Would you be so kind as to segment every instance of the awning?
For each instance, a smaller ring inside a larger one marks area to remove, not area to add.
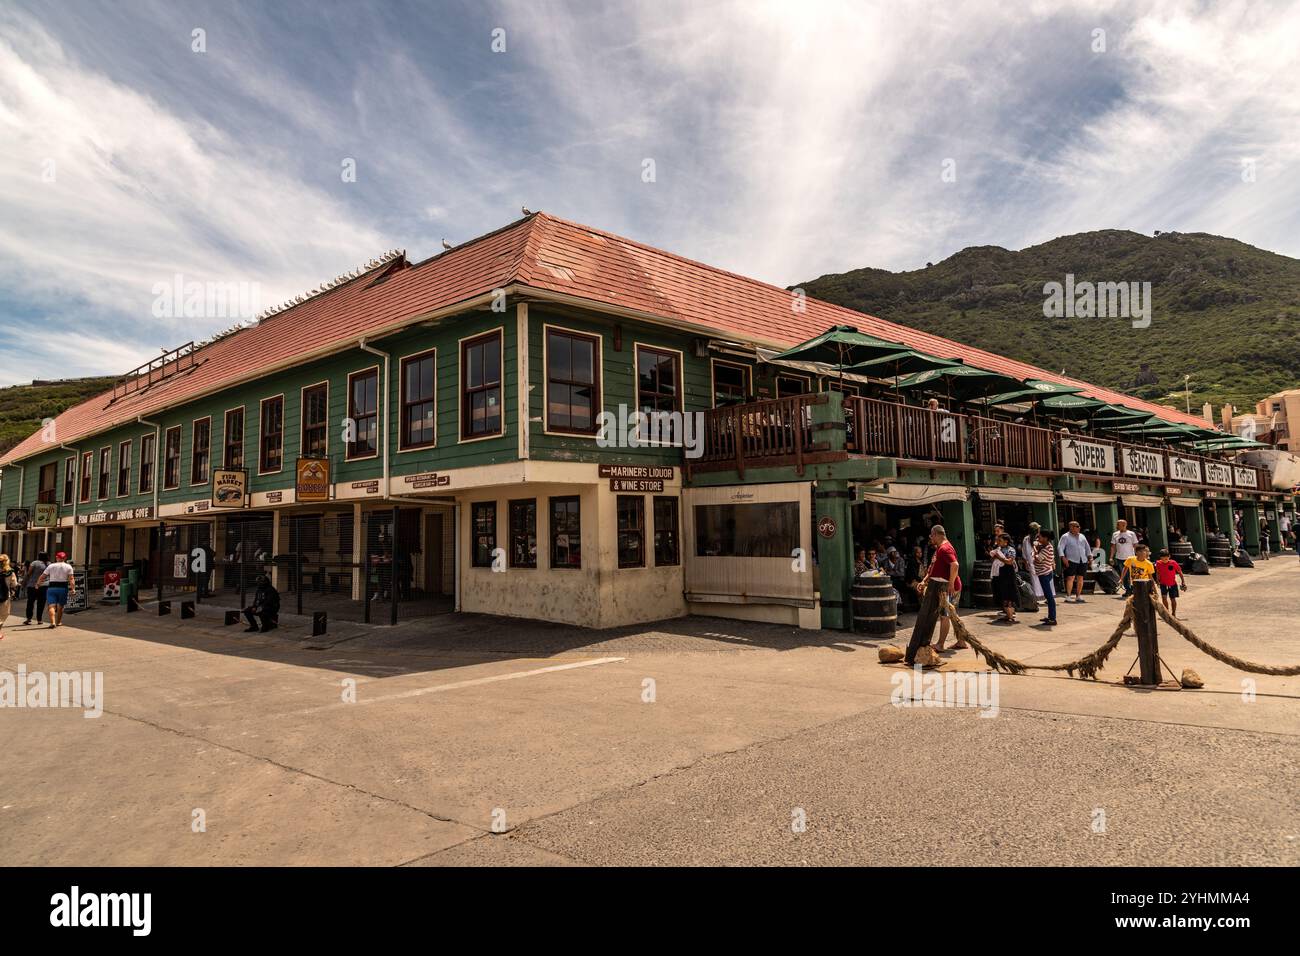
[[[1125,494],[1121,496],[1121,500],[1125,506],[1129,507],[1144,508],[1158,508],[1162,506],[1164,500],[1161,496],[1133,494]]]
[[[1200,507],[1203,499],[1187,496],[1173,496],[1168,499],[1172,505],[1183,507]]]
[[[1115,502],[1116,495],[1112,493],[1080,491],[1064,491],[1059,494],[1064,502],[1080,504],[1111,504]]]
[[[921,484],[891,483],[887,488],[879,490],[863,489],[862,501],[901,506],[922,505],[943,501],[964,501],[968,499],[969,489],[964,486]]]
[[[987,501],[1050,503],[1054,501],[1055,493],[1049,489],[990,488],[976,488],[976,492],[982,500]]]

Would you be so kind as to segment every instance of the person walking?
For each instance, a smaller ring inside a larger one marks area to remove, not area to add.
[[[1029,532],[1022,540],[1020,549],[1023,566],[1028,573],[1031,585],[1035,598],[1042,598],[1044,595],[1033,565],[1035,546],[1040,529],[1039,523],[1032,521],[1029,525]]]
[[[1156,578],[1161,594],[1161,600],[1165,608],[1170,611],[1172,616],[1177,617],[1177,604],[1179,593],[1179,580],[1184,591],[1187,587],[1183,570],[1177,561],[1171,557],[1168,549],[1161,549],[1155,565]]]
[[[1116,526],[1117,530],[1113,533],[1110,546],[1109,557],[1110,562],[1120,576],[1123,587],[1123,597],[1128,598],[1132,591],[1130,580],[1123,573],[1124,563],[1134,556],[1139,542],[1136,534],[1128,530],[1127,521],[1123,519],[1119,519]]]
[[[997,534],[994,548],[987,553],[994,569],[993,583],[995,594],[1004,611],[1003,624],[1017,624],[1016,609],[1019,598],[1016,553],[1009,536],[1003,531]]]
[[[1079,521],[1069,521],[1067,532],[1061,536],[1058,546],[1061,561],[1063,565],[1064,590],[1065,592],[1064,603],[1085,603],[1082,595],[1084,582],[1091,554],[1087,539],[1081,532]]]
[[[1270,526],[1266,516],[1261,515],[1259,521],[1259,528],[1260,550],[1261,556],[1266,560],[1270,559],[1271,540],[1270,539]]]
[[[1143,543],[1136,547],[1135,554],[1125,560],[1121,576],[1122,580],[1127,581],[1126,591],[1131,591],[1131,582],[1153,580],[1155,573],[1155,567],[1149,560],[1149,547]]]
[[[1048,607],[1047,617],[1041,619],[1040,623],[1050,626],[1057,626],[1054,580],[1056,565],[1055,550],[1053,546],[1051,533],[1046,529],[1040,529],[1038,539],[1035,546],[1033,566],[1035,575],[1039,582]]]
[[[0,640],[4,635],[4,626],[12,607],[13,601],[17,599],[20,593],[19,580],[16,572],[7,554],[0,553]]]
[[[937,650],[942,648],[948,632],[949,622],[946,611],[941,612],[941,598],[946,595],[957,596],[960,591],[959,562],[955,549],[948,540],[943,526],[936,524],[930,530],[930,541],[934,551],[934,557],[920,586],[922,591],[921,604],[904,660],[908,667],[915,666],[917,653],[923,645],[929,645],[936,623],[942,615],[940,626],[940,640]]]
[[[38,584],[49,561],[49,555],[45,552],[39,552],[36,558],[29,564],[24,584],[26,595],[26,611],[24,625],[28,625],[43,620],[46,602],[46,586]]]
[[[62,626],[64,611],[70,596],[75,593],[75,577],[72,566],[67,562],[67,554],[61,551],[56,553],[54,562],[46,567],[38,582],[38,586],[42,584],[46,585],[46,598],[51,620],[50,629]]]

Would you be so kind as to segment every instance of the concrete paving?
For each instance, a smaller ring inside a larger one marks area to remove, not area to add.
[[[895,706],[890,697],[908,672],[876,663],[877,642],[854,635],[696,617],[601,632],[490,617],[452,615],[388,629],[352,627],[313,642],[302,625],[259,636],[222,626],[215,613],[188,622],[105,608],[79,613],[57,632],[9,621],[0,644],[0,671],[101,671],[105,714],[93,720],[72,709],[0,708],[0,739],[9,772],[0,777],[0,860],[12,864],[564,865],[569,864],[1295,864],[1300,861],[1297,784],[1300,678],[1254,677],[1218,664],[1164,628],[1161,653],[1176,671],[1191,665],[1206,679],[1203,691],[1136,689],[1118,683],[1137,651],[1132,636],[1122,641],[1097,683],[1048,674],[997,678],[997,716],[966,707]],[[1269,663],[1300,663],[1295,607],[1300,561],[1288,554],[1253,568],[1194,578],[1179,612],[1201,636],[1241,656]],[[1099,595],[1082,605],[1062,605],[1058,628],[993,626],[990,612],[966,612],[966,620],[990,645],[1029,663],[1066,661],[1102,643],[1118,619],[1123,602]],[[952,657],[941,671],[984,671],[967,651]]]

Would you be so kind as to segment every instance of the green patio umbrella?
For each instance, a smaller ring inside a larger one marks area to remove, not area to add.
[[[1200,450],[1229,451],[1252,448],[1262,448],[1271,446],[1252,439],[1246,439],[1236,435],[1220,433],[1218,437],[1205,439],[1192,444]]]
[[[1070,395],[1076,394],[1083,389],[1041,379],[1026,379],[1021,387],[983,400],[985,405],[1018,404],[1030,404],[1037,403],[1051,396]]]
[[[898,389],[906,389],[926,387],[936,391],[945,390],[950,400],[965,402],[975,401],[990,395],[997,395],[1022,386],[1023,382],[1010,376],[969,365],[960,364],[937,368],[907,376],[898,382]]]
[[[845,371],[851,373],[879,377],[897,378],[906,375],[964,364],[959,360],[944,359],[911,349],[905,349],[900,351],[870,359],[847,367]]]
[[[846,325],[838,325],[815,337],[771,357],[768,361],[799,361],[825,364],[839,370],[841,385],[846,368],[865,361],[891,354],[896,354],[906,348],[902,343],[889,341],[861,332],[857,328]]]

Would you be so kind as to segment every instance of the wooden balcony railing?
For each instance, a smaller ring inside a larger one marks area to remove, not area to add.
[[[732,467],[743,476],[745,468],[757,465],[793,465],[800,475],[806,462],[851,454],[885,457],[906,461],[1004,469],[1043,474],[1072,473],[1087,477],[1131,479],[1151,483],[1232,489],[1235,485],[1207,479],[1206,464],[1254,474],[1258,491],[1270,490],[1268,471],[1162,447],[1129,444],[1104,438],[939,409],[935,410],[882,400],[849,396],[844,397],[845,453],[828,453],[829,443],[820,439],[812,424],[812,408],[829,400],[824,395],[805,395],[722,407],[704,412],[704,453],[691,463],[714,469]],[[1201,480],[1191,480],[1185,470],[1199,467]],[[1174,458],[1181,459],[1182,468],[1174,468]]]
[[[746,467],[764,464],[793,464],[798,472],[802,473],[805,458],[819,450],[812,427],[812,406],[828,401],[825,395],[799,395],[764,401],[720,407],[704,411],[704,452],[691,463],[730,463],[743,476]]]

